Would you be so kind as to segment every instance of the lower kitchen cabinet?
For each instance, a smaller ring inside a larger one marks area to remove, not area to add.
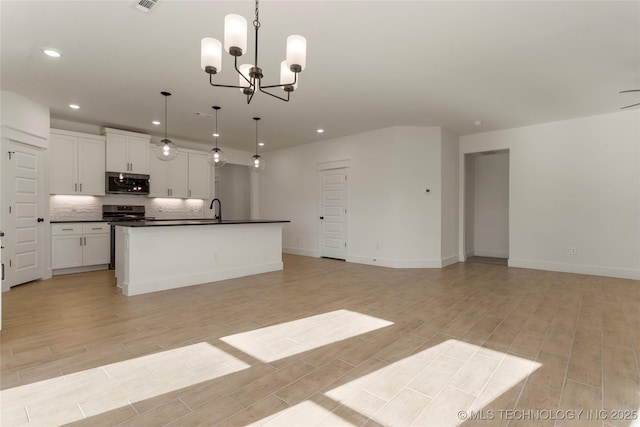
[[[93,222],[89,223],[52,223],[52,270],[99,265],[108,265],[110,261],[110,225],[105,222]]]

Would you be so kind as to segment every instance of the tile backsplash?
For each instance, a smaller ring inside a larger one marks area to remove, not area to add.
[[[119,205],[144,205],[146,217],[154,217],[158,219],[183,219],[209,217],[210,213],[208,201],[197,199],[185,199],[151,198],[140,196],[117,195],[93,196],[51,195],[50,200],[50,221],[69,221],[102,220],[102,204]]]

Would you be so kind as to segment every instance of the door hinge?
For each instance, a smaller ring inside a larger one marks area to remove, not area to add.
[[[10,161],[12,158],[12,154],[15,154],[15,151],[8,151],[9,159]]]
[[[12,267],[12,260],[9,260],[9,267]]]
[[[344,245],[346,249],[347,246],[347,243],[345,241]]]
[[[12,208],[13,207],[9,206],[9,214],[13,213],[12,212]]]

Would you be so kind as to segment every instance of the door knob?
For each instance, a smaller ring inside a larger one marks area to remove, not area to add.
[[[44,222],[44,218],[37,218],[37,222]]]

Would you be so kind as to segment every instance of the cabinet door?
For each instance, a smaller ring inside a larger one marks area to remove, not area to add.
[[[171,190],[171,197],[178,198],[188,198],[188,155],[185,153],[178,153],[178,156],[173,161],[164,162],[169,164],[169,187]]]
[[[210,199],[210,166],[207,160],[208,156],[194,153],[189,153],[188,175],[189,177],[189,197],[199,199]]]
[[[90,139],[78,138],[78,183],[79,181],[78,193],[88,195],[105,195],[105,145],[103,141]]]
[[[65,135],[56,135],[52,133],[50,148],[48,151],[49,155],[50,179],[49,186],[50,194],[58,194],[71,195],[76,194],[77,186],[77,174],[76,170],[77,160],[77,138]]]
[[[150,146],[149,139],[139,137],[129,136],[129,161],[131,165],[130,172],[140,174],[150,174]]]
[[[68,268],[73,267],[77,267],[82,265],[82,235],[78,234],[79,235],[56,235],[52,236],[52,269]]]
[[[113,172],[129,172],[129,141],[127,136],[115,134],[107,134],[106,145],[106,170]]]
[[[88,234],[83,237],[84,240],[82,264],[86,266],[93,265],[106,264],[110,263],[110,234],[106,233],[100,234]]]
[[[168,168],[169,162],[165,162],[158,159],[152,153],[150,156],[150,188],[149,197],[169,197],[168,172]]]

